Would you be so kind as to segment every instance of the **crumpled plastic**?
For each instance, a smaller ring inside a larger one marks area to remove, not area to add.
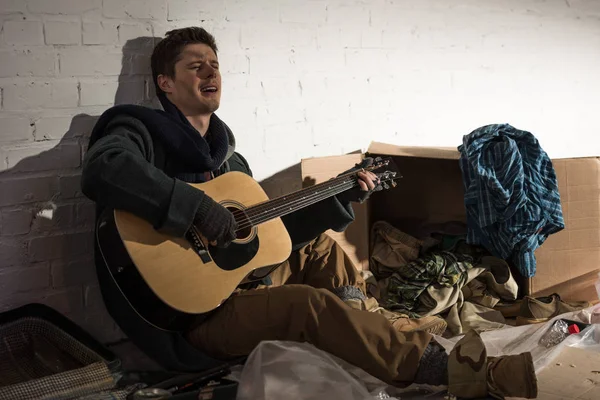
[[[281,341],[264,341],[259,344],[250,355],[244,366],[234,370],[229,378],[239,382],[237,400],[278,400],[287,398],[299,400],[328,399],[361,400],[387,399],[392,400],[423,399],[441,400],[447,398],[446,388],[423,385],[413,385],[404,389],[393,387],[372,376],[361,369],[307,343],[301,343]],[[549,349],[539,344],[540,339],[556,320],[562,318],[590,324],[593,308],[591,308],[558,316],[543,324],[512,327],[480,333],[490,356],[517,354],[529,351],[532,355],[536,372],[539,373],[554,360],[566,346],[581,348],[591,351],[600,352],[600,324],[592,324],[577,334],[571,335],[559,344]],[[450,339],[435,336],[435,340],[439,342],[449,353],[461,336]]]

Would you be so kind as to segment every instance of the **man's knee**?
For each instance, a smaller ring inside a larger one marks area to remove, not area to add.
[[[343,302],[333,293],[326,289],[319,289],[306,285],[286,285],[290,292],[286,294],[286,298],[293,312],[305,314],[307,316],[316,316],[329,309],[332,307],[344,307]]]

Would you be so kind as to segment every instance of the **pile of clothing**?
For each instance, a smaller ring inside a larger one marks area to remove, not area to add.
[[[380,307],[393,313],[415,319],[436,317],[445,321],[443,335],[449,337],[463,334],[470,330],[481,332],[504,328],[511,325],[543,322],[559,314],[589,307],[587,302],[568,303],[561,300],[558,294],[541,298],[524,297],[518,300],[519,288],[508,263],[503,259],[493,256],[484,247],[467,244],[466,226],[462,226],[464,233],[459,233],[461,223],[451,223],[423,229],[432,231],[427,237],[417,238],[401,231],[385,221],[379,221],[373,224],[371,232],[370,269],[363,272],[369,296],[376,300]]]

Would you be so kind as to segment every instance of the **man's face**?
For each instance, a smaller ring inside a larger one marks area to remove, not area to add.
[[[175,78],[164,77],[165,81],[161,87],[167,94],[169,99],[186,115],[208,114],[214,112],[219,108],[221,93],[221,78],[218,59],[215,53],[209,46],[199,43],[186,45],[183,50],[180,59],[175,66]]]

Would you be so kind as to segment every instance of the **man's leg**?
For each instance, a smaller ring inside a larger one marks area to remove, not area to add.
[[[395,330],[386,318],[380,314],[351,309],[329,290],[313,288],[307,285],[288,284],[283,286],[258,289],[242,292],[230,298],[206,321],[188,333],[187,338],[194,345],[213,357],[224,359],[247,355],[263,340],[286,340],[311,343],[317,347],[361,368],[383,381],[399,386],[406,386],[414,381],[421,358],[431,339],[431,335],[425,332],[402,333]]]
[[[408,332],[421,330],[434,334],[441,335],[447,327],[445,320],[436,316],[431,316],[418,319],[410,319],[405,315],[388,311],[380,307],[376,299],[366,297],[366,283],[352,261],[338,243],[326,234],[323,234],[291,256],[287,261],[270,275],[274,286],[289,284],[305,284],[318,288],[323,288],[331,291],[353,308],[379,313],[385,316],[399,332]]]
[[[274,286],[278,286],[286,284],[305,284],[317,288],[327,289],[334,292],[342,287],[352,287],[357,288],[364,294],[366,290],[365,283],[352,261],[337,242],[325,233],[321,235],[295,253],[282,265],[270,275]]]

